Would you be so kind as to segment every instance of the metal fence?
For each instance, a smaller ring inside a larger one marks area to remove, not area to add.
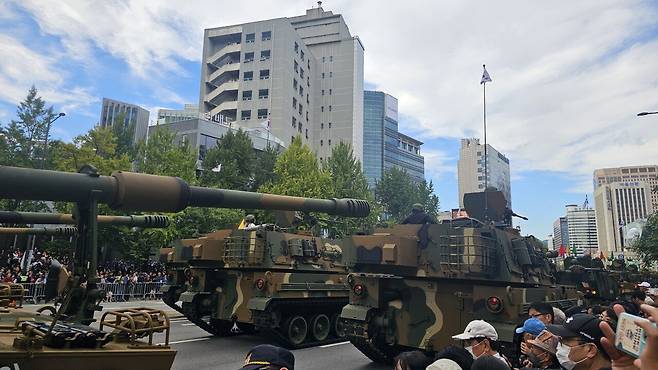
[[[143,282],[134,284],[130,283],[126,284],[120,283],[99,283],[98,287],[106,291],[106,301],[115,301],[117,302],[133,300],[153,300],[161,298],[160,287],[166,283],[163,282]],[[26,283],[22,284],[25,291],[24,301],[27,303],[38,303],[44,300],[45,294],[45,284],[41,283]]]

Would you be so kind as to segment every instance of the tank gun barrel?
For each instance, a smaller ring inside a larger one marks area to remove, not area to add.
[[[73,236],[77,234],[77,227],[44,227],[22,228],[4,228],[0,228],[0,234],[11,235],[40,235],[63,236]]]
[[[73,214],[28,212],[0,211],[0,223],[15,224],[78,224]],[[169,225],[169,217],[162,215],[137,215],[121,216],[97,215],[97,222],[102,225],[115,225],[132,227],[165,228]]]
[[[39,200],[73,202],[87,202],[91,192],[95,192],[97,201],[108,205],[113,209],[131,211],[178,212],[189,206],[199,207],[312,211],[351,217],[366,217],[370,211],[370,206],[366,201],[353,199],[319,199],[267,194],[192,186],[180,178],[118,171],[109,176],[104,176],[93,173],[74,173],[4,166],[0,166],[0,176],[3,180],[0,186],[0,199]]]

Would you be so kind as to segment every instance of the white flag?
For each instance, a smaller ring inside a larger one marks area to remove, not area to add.
[[[221,165],[222,167],[221,163],[219,164],[215,167],[211,169],[212,172],[219,173],[221,170]]]
[[[262,122],[261,121],[261,126],[265,128],[266,130],[270,131],[271,127],[270,117],[268,119]]]
[[[487,82],[492,82],[492,79],[491,79],[489,74],[486,69],[485,65],[483,65],[483,72],[480,84],[483,84]]]

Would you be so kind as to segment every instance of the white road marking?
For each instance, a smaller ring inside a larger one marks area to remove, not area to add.
[[[213,337],[210,336],[208,337],[196,338],[184,340],[176,341],[170,341],[169,344],[177,344],[184,343],[201,341],[208,340]],[[159,343],[159,345],[163,345],[166,343]]]
[[[319,347],[323,348],[327,348],[350,343],[349,341],[344,341],[346,342],[331,343],[333,344],[322,345]]]
[[[197,324],[191,323],[184,323],[186,324],[181,324],[181,326],[194,326]]]

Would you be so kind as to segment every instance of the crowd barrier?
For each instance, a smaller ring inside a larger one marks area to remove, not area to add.
[[[119,302],[133,300],[153,300],[161,298],[160,287],[167,283],[163,282],[142,282],[133,284],[131,283],[126,284],[120,283],[99,283],[97,288],[105,290],[106,294],[106,301],[113,302]],[[24,302],[29,303],[39,303],[45,300],[45,284],[41,283],[24,283],[23,286],[25,290]]]

